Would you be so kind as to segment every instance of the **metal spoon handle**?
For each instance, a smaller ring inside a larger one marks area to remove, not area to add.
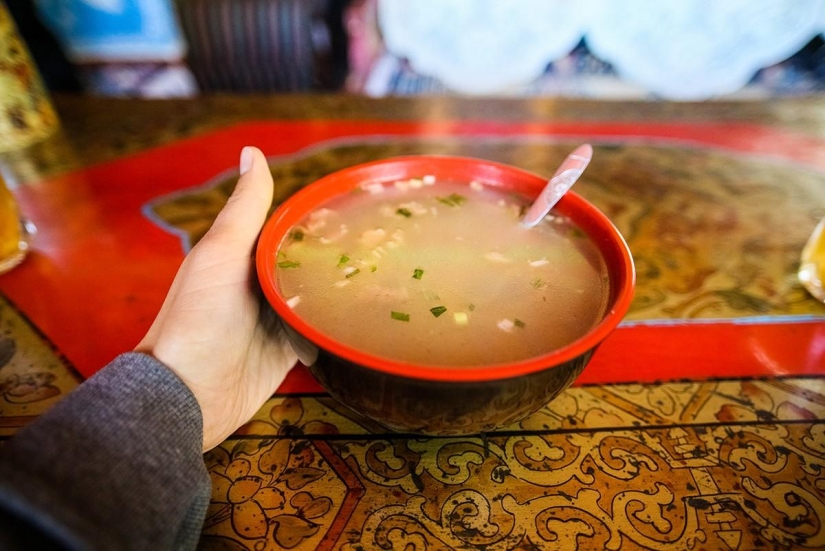
[[[593,151],[589,144],[583,144],[577,148],[564,160],[548,183],[522,218],[521,225],[528,228],[535,226],[544,217],[579,178],[591,160]]]

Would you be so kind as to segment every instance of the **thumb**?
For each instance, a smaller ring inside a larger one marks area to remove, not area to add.
[[[261,151],[257,147],[247,146],[242,149],[240,160],[240,177],[232,194],[218,216],[207,234],[212,239],[220,239],[230,243],[246,246],[251,245],[257,237],[267,217],[272,201],[274,183],[266,159]]]

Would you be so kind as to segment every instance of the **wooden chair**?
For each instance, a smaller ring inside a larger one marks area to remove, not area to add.
[[[288,92],[338,88],[346,75],[346,44],[341,19],[344,0],[175,0],[181,24],[188,45],[187,62],[202,91],[261,92]]]

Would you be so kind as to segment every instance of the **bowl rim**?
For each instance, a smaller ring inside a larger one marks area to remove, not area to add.
[[[327,201],[368,181],[389,182],[442,170],[471,170],[479,176],[476,180],[534,197],[543,188],[546,178],[515,166],[478,158],[446,155],[407,155],[367,162],[344,168],[319,178],[285,199],[274,211],[265,223],[258,241],[255,257],[257,274],[265,298],[285,324],[318,347],[336,356],[365,368],[391,375],[424,381],[461,382],[482,382],[513,378],[553,368],[587,353],[597,347],[619,324],[629,308],[635,288],[635,269],[632,255],[624,238],[604,213],[574,191],[569,191],[554,208],[565,214],[578,213],[579,217],[572,217],[577,225],[595,241],[602,254],[614,258],[615,266],[606,260],[610,277],[612,301],[603,319],[580,338],[562,347],[541,355],[516,361],[486,365],[454,366],[439,364],[420,364],[405,362],[367,353],[327,336],[297,315],[279,293],[274,262],[280,245],[290,228],[307,214]],[[512,177],[511,184],[502,185],[502,177]],[[419,167],[414,172],[408,170],[409,165]]]

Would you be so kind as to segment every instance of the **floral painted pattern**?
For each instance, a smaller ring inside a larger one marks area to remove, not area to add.
[[[0,293],[0,437],[9,435],[47,410],[79,384],[80,379],[66,359],[62,357],[37,329]]]
[[[342,483],[336,479],[334,470],[325,465],[322,453],[310,443],[281,438],[273,440],[240,440],[230,450],[223,446],[208,452],[207,462],[212,483],[213,499],[206,517],[204,544],[214,543],[220,539],[209,536],[228,532],[244,541],[265,542],[264,548],[256,545],[255,549],[290,549],[319,540],[321,525],[329,524],[334,502],[327,494],[338,483],[340,495],[346,493]]]
[[[825,544],[825,384],[816,377],[752,381],[721,381],[587,386],[568,389],[554,402],[518,424],[481,437],[409,438],[360,426],[342,406],[321,395],[272,397],[259,415],[266,418],[273,411],[300,412],[300,425],[324,422],[339,430],[283,437],[277,424],[261,425],[256,436],[239,435],[205,457],[214,481],[213,499],[202,544],[203,549],[494,549],[753,549],[758,548],[815,549]]]

